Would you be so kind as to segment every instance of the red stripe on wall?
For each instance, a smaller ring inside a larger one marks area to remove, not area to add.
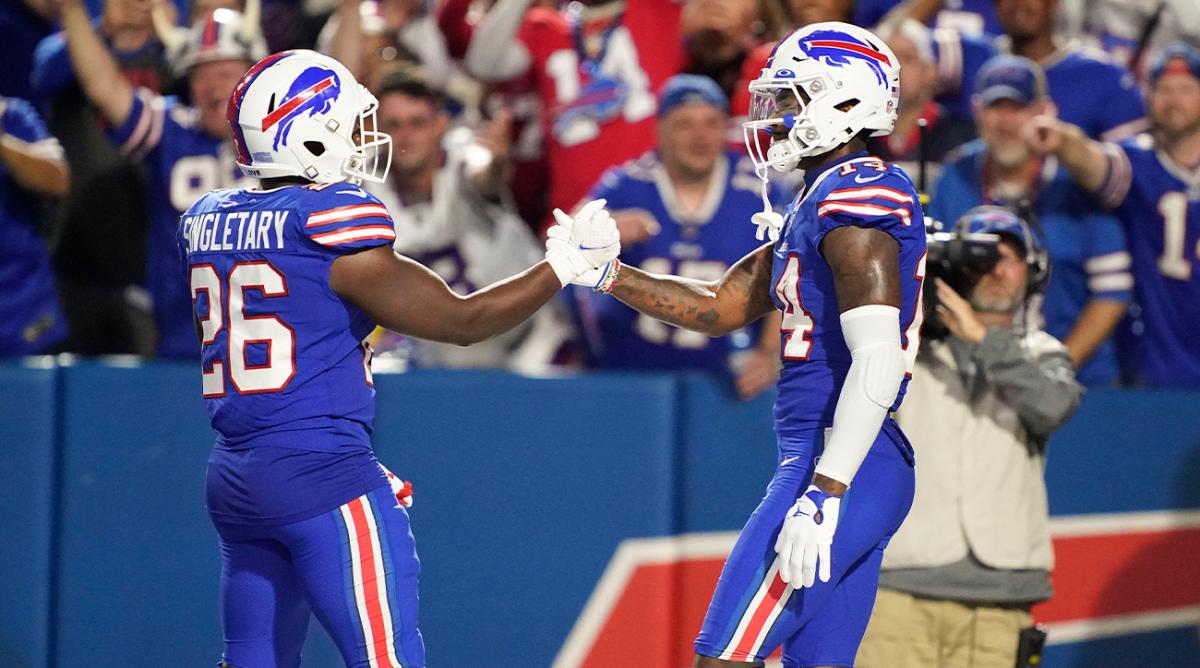
[[[1053,575],[1054,599],[1035,607],[1034,614],[1039,622],[1056,622],[1200,605],[1200,527],[1177,530],[1059,538],[1054,540],[1057,563]]]

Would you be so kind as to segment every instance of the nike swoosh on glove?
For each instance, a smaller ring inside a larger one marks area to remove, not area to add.
[[[572,218],[557,208],[554,212],[557,224],[548,229],[545,258],[554,270],[563,286],[573,282],[581,284],[585,278],[591,280],[590,286],[606,273],[608,266],[618,257],[620,250],[619,232],[608,211],[603,208],[607,201],[601,199],[588,202]]]

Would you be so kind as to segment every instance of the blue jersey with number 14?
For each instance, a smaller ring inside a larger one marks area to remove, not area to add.
[[[896,239],[899,250],[901,298],[899,327],[910,374],[917,353],[926,247],[923,216],[913,184],[900,168],[861,153],[848,156],[806,179],[806,187],[789,208],[782,233],[775,246],[773,264],[773,298],[783,314],[781,352],[783,362],[775,411],[776,430],[782,437],[791,432],[832,425],[834,409],[852,359],[840,326],[840,311],[836,300],[832,272],[819,249],[827,233],[839,227],[854,226],[881,230]],[[903,386],[892,410],[898,407],[904,395]]]
[[[380,201],[356,186],[341,183],[324,186],[291,186],[265,191],[240,189],[214,191],[201,198],[182,216],[178,238],[195,313],[202,329],[203,392],[220,447],[271,446],[330,451],[350,445],[369,445],[374,397],[364,340],[375,325],[365,314],[330,290],[328,278],[331,263],[342,254],[391,244],[395,237],[392,220]]]

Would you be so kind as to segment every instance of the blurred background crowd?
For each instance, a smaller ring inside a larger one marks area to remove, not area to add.
[[[268,53],[297,48],[317,49],[343,61],[379,100],[378,123],[394,140],[393,164],[386,183],[364,185],[382,199],[396,220],[397,251],[421,261],[464,294],[522,269],[540,258],[540,236],[553,208],[573,209],[587,197],[606,197],[622,232],[622,260],[650,271],[713,280],[757,244],[749,218],[765,204],[783,211],[796,192],[784,179],[764,191],[743,146],[741,125],[749,103],[746,85],[765,63],[776,40],[801,24],[841,20],[874,29],[902,62],[901,96],[895,133],[875,141],[873,153],[903,165],[928,200],[927,211],[949,231],[964,212],[982,203],[1007,207],[1033,224],[1049,257],[1050,271],[1038,303],[1045,330],[1063,342],[1083,384],[1200,386],[1200,346],[1187,345],[1200,315],[1192,268],[1199,261],[1200,61],[1179,41],[1200,47],[1200,12],[1187,0],[529,0],[15,0],[0,8],[0,356],[63,352],[194,359],[199,351],[173,237],[179,214],[209,189],[250,186],[235,164],[225,117],[225,101],[249,66]],[[704,369],[724,375],[748,399],[774,384],[778,362],[777,320],[713,340],[641,316],[616,301],[581,291],[564,297],[512,332],[468,349],[377,333],[373,342],[381,368],[486,367],[539,375],[565,369]],[[1150,129],[1170,178],[1158,202],[1138,200],[1136,155],[1099,142],[1129,141]],[[1064,152],[1095,145],[1109,161],[1094,188]],[[1138,252],[1137,229],[1152,229],[1162,250]]]

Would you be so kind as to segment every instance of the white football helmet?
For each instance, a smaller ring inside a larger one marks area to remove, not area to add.
[[[748,85],[751,95],[750,120],[744,123],[744,138],[759,176],[765,179],[769,168],[785,171],[795,169],[800,159],[825,153],[851,140],[863,130],[872,130],[872,136],[889,135],[895,124],[899,91],[899,63],[890,48],[870,31],[846,23],[824,22],[802,27],[780,41],[759,76]],[[771,139],[778,126],[789,128],[786,137]]]
[[[238,164],[247,176],[262,178],[298,176],[317,183],[384,181],[391,163],[391,137],[375,130],[377,100],[340,62],[310,50],[294,50],[274,54],[258,62],[242,77],[228,103],[227,114],[237,152]]]

